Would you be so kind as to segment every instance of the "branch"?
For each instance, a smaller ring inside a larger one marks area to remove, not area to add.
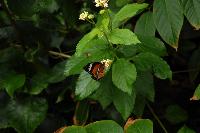
[[[47,51],[52,55],[58,56],[66,58],[71,58],[71,56],[66,54],[53,51]]]
[[[162,123],[157,115],[156,115],[154,111],[148,103],[147,102],[147,106],[150,111],[155,119],[156,119],[158,123],[165,133],[168,133],[166,129]]]

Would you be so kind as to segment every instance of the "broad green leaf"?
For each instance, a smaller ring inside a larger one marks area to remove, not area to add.
[[[37,126],[44,120],[47,110],[47,104],[46,100],[41,98],[27,97],[27,98],[11,100],[6,103],[7,104],[1,105],[4,103],[1,103],[0,117],[1,119],[0,121],[6,121],[8,125],[8,127],[13,127],[17,132],[22,133],[33,133]]]
[[[100,83],[91,78],[91,75],[85,71],[83,71],[80,75],[76,84],[76,88],[75,93],[78,97],[80,100],[85,98],[89,96],[91,94],[96,90],[97,90],[100,85]]]
[[[195,91],[192,98],[190,99],[193,100],[199,100],[200,98],[200,83],[195,90]]]
[[[48,75],[47,79],[48,83],[56,83],[61,81],[65,79],[66,77],[67,75],[68,77],[66,70],[67,72],[68,67],[67,69],[67,64],[69,60],[65,60],[57,64],[52,68],[50,70],[48,74]]]
[[[75,56],[76,54],[76,56],[80,56],[82,53],[82,52],[91,40],[95,38],[99,32],[99,29],[95,28],[93,29],[91,30],[93,31],[91,31],[84,36],[79,42],[77,45],[76,50]]]
[[[153,71],[155,76],[161,79],[167,79],[167,78],[171,80],[172,78],[172,71],[170,70],[170,66],[168,65],[166,61],[161,58],[157,56],[153,56],[153,59],[151,60],[155,60],[153,62]]]
[[[84,127],[78,126],[70,126],[66,128],[63,133],[87,133],[86,129]]]
[[[191,129],[184,125],[184,126],[179,129],[177,133],[197,133],[195,131]]]
[[[155,0],[153,6],[153,11],[154,21],[157,29],[159,33],[165,42],[166,42],[174,48],[177,49],[178,47],[178,42],[180,33],[183,23],[183,19],[184,19],[182,10],[179,0]]]
[[[76,66],[68,67],[66,68],[68,62],[71,62],[68,60],[64,60],[66,61],[63,61],[55,65],[53,68],[39,71],[34,75],[33,76],[31,80],[31,86],[29,90],[29,93],[32,94],[36,95],[40,93],[45,89],[47,88],[49,83],[55,83],[59,82],[63,80],[67,77],[69,73],[66,72],[67,70],[70,71]],[[83,66],[80,69],[81,72]]]
[[[136,70],[135,65],[124,59],[118,59],[117,61],[113,63],[112,70],[112,80],[115,86],[116,86],[121,90],[124,92],[128,92],[126,93],[130,94],[132,93],[133,86],[134,81],[135,82],[137,74]]]
[[[177,105],[171,105],[167,107],[165,116],[168,121],[173,124],[177,124],[185,121],[189,118],[188,117],[187,113],[184,109]]]
[[[126,5],[122,8],[121,8],[119,12],[117,12],[113,19],[112,27],[115,28],[119,27],[120,25],[124,23],[132,17],[138,14],[146,8],[149,5],[145,3],[141,4],[133,3],[135,4],[128,4]]]
[[[193,26],[198,30],[200,27],[200,13],[199,15],[200,9],[200,1],[198,0],[181,0],[181,2],[183,9],[185,15],[188,20],[192,26]]]
[[[155,27],[153,18],[153,14],[151,12],[147,12],[143,14],[142,14],[138,21],[137,21],[134,31],[137,35],[148,36],[153,36],[154,38],[156,29]]]
[[[132,124],[127,128],[126,133],[153,133],[153,124],[151,120],[147,119],[136,119],[134,123]]]
[[[123,133],[123,131],[122,127],[115,122],[116,121],[108,120],[101,120],[103,121],[99,121],[89,124],[86,126],[85,127],[87,131],[87,133]]]
[[[82,71],[84,66],[87,65],[88,61],[88,59],[84,57],[77,57],[73,56],[75,57],[71,57],[67,62],[65,66],[64,74],[65,76],[69,76],[74,74],[78,74]]]
[[[154,37],[139,35],[137,35],[137,36],[141,43],[138,44],[138,45],[143,52],[150,52],[155,54],[159,56],[163,56],[167,55],[167,53],[166,48],[163,42],[159,39]]]
[[[146,101],[145,97],[144,97],[141,95],[137,94],[136,96],[135,103],[133,111],[134,114],[139,117],[142,117],[146,103]]]
[[[115,0],[116,2],[116,6],[121,7],[131,2],[131,0]]]
[[[0,63],[4,64],[8,62],[17,63],[19,63],[23,58],[23,51],[20,49],[19,49],[12,47],[7,47],[9,48],[1,49],[0,52]]]
[[[49,71],[42,71],[37,73],[32,77],[31,82],[31,86],[29,90],[29,93],[35,95],[36,95],[42,92],[42,90],[47,88],[48,86],[48,79],[50,76],[48,75]]]
[[[152,102],[154,102],[155,92],[154,88],[153,75],[149,72],[140,72],[142,73],[138,73],[137,80],[136,78],[135,86],[137,93],[138,94],[142,95],[145,99],[146,98]]]
[[[144,71],[150,71],[154,72],[154,75],[159,78],[161,79],[165,79],[167,78],[172,79],[172,73],[169,66],[166,61],[165,61],[161,58],[160,57],[155,55],[151,53],[141,53],[137,55],[136,55],[133,60],[135,63],[137,70]]]
[[[196,79],[200,71],[200,61],[199,63],[200,55],[200,48],[199,48],[193,52],[192,55],[189,60],[188,67],[189,70],[196,70],[194,71],[190,71],[189,74],[190,80],[193,81]]]
[[[118,88],[113,88],[113,102],[118,112],[120,112],[120,113],[125,121],[128,117],[129,117],[133,110],[135,102],[135,91],[134,93],[133,91],[131,96],[128,94],[117,89]]]
[[[25,82],[25,75],[23,74],[17,74],[13,72],[9,73],[8,74],[5,78],[5,80],[4,78],[2,82],[3,84],[3,88],[5,88],[8,94],[12,97],[15,91],[23,86]]]
[[[88,57],[87,57],[91,62],[100,61],[103,59],[107,59],[112,57],[112,54],[110,48],[109,50],[109,45],[107,41],[102,38],[96,38],[98,39],[94,39],[87,43],[87,46],[84,47],[81,52],[81,56],[85,56],[88,55]]]
[[[114,87],[115,89],[115,87],[112,82],[112,80],[111,73],[107,73],[105,77],[101,80],[100,85],[96,92],[92,95],[91,94],[91,98],[96,100],[100,102],[100,103],[104,110],[110,103],[111,105],[112,100],[112,96],[111,98],[112,94],[111,91],[113,90],[110,90]]]
[[[111,43],[116,44],[121,44],[128,45],[140,43],[140,42],[137,38],[137,37],[133,32],[128,29],[113,29],[109,35],[108,38]]]
[[[126,57],[132,57],[136,55],[139,51],[139,46],[137,45],[123,45],[119,47],[118,51],[124,55]]]

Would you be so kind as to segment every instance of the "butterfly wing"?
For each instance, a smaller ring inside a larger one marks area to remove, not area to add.
[[[104,73],[105,75],[104,71],[105,67],[104,64],[103,64],[99,62],[93,62],[95,63],[91,63],[85,66],[84,68],[87,72],[91,74],[93,79],[98,80],[100,80],[103,76],[104,78]]]

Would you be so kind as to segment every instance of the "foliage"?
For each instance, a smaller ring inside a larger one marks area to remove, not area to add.
[[[199,93],[200,87],[198,78],[200,69],[199,70],[200,47],[196,45],[194,48],[185,48],[187,51],[182,51],[186,46],[182,45],[181,31],[185,27],[184,22],[188,21],[194,29],[199,30],[200,26],[200,15],[199,17],[200,4],[199,0],[194,1],[184,0],[156,0],[152,1],[142,0],[110,0],[107,7],[94,7],[95,4],[89,0],[78,0],[74,1],[58,0],[0,0],[0,96],[0,100],[5,101],[0,104],[1,108],[0,113],[0,128],[13,128],[16,132],[23,133],[27,133],[38,132],[39,128],[47,118],[58,110],[68,116],[74,114],[73,118],[67,118],[63,117],[68,124],[73,125],[66,128],[64,132],[69,133],[78,132],[89,133],[100,132],[119,133],[123,132],[122,126],[129,117],[145,117],[146,108],[156,101],[157,89],[154,83],[158,81],[164,80],[169,83],[173,83],[174,79],[172,70],[175,70],[172,65],[169,58],[179,53],[192,55],[187,58],[188,63],[186,66],[190,69],[195,69],[195,71],[189,71],[189,78],[194,87],[198,85],[197,90],[192,90],[194,94],[191,100],[200,100],[200,94]],[[166,108],[164,116],[171,124],[185,123],[189,116],[183,108],[172,103]],[[108,58],[112,62],[105,68],[105,72],[102,79],[98,80],[94,80],[91,75],[83,69],[89,63],[100,62]],[[148,119],[135,120],[126,130],[127,133],[138,132],[142,132],[153,133],[153,122]],[[87,10],[91,16],[81,20],[79,14]],[[154,113],[150,107],[149,110],[161,126],[162,130],[167,131]],[[178,132],[195,132],[184,125]],[[66,101],[68,105],[54,110],[55,106]],[[98,112],[94,112],[93,106],[101,108],[101,114],[98,118]],[[188,19],[184,21],[184,16]],[[101,120],[103,119],[113,119],[111,120]]]
[[[85,127],[77,126],[72,126],[65,128],[64,133],[82,132],[85,133],[93,133],[97,132],[102,133],[123,133],[123,131],[122,127],[115,122],[110,120],[104,120],[96,122],[86,125]],[[144,132],[152,133],[153,131],[153,125],[151,121],[147,119],[140,119],[136,120],[125,129],[127,133]]]

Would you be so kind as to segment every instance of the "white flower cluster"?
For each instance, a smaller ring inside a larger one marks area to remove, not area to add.
[[[107,68],[112,64],[112,60],[108,59],[104,60],[106,59],[104,59],[100,62],[105,65],[106,69]]]
[[[108,4],[109,0],[95,0],[96,5],[94,6],[99,7],[104,7],[104,8],[108,7]]]
[[[93,19],[94,17],[94,15],[92,14],[90,14],[86,11],[85,11],[81,13],[79,17],[79,21],[80,20]]]

